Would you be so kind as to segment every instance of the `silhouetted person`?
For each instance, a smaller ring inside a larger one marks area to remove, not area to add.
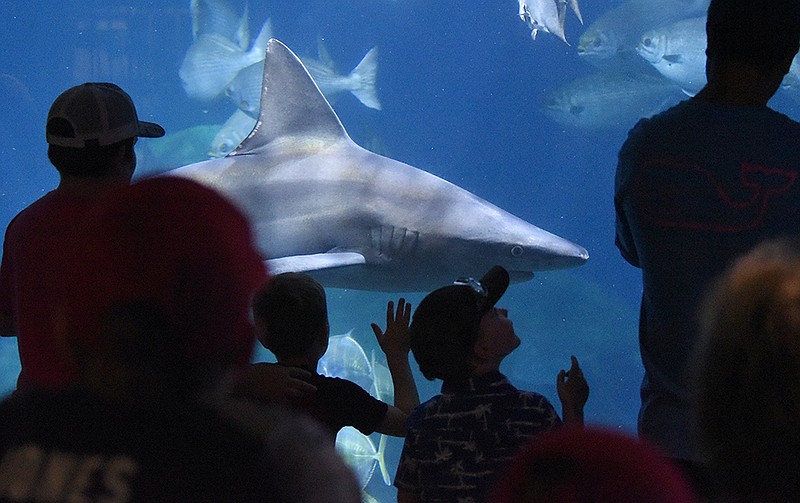
[[[500,362],[521,344],[506,309],[494,307],[509,285],[508,271],[496,265],[478,281],[471,278],[457,280],[454,284],[433,291],[422,300],[414,313],[411,325],[411,349],[423,375],[429,380],[442,379],[442,393],[423,403],[409,416],[407,434],[394,483],[398,490],[398,503],[424,502],[483,501],[501,468],[527,440],[544,431],[561,426],[561,418],[547,399],[539,393],[517,390],[499,370]],[[562,403],[565,422],[583,425],[583,408],[590,392],[576,358],[568,372],[561,370],[557,378],[558,395]]]
[[[27,207],[12,220],[6,230],[0,274],[0,334],[17,336],[21,365],[18,389],[33,386],[50,389],[62,388],[76,377],[76,364],[57,338],[57,319],[71,316],[67,301],[92,294],[93,285],[86,283],[85,268],[79,265],[85,255],[85,238],[82,232],[88,214],[95,209],[98,198],[111,188],[129,184],[137,163],[133,147],[138,137],[161,137],[165,131],[157,124],[140,121],[130,96],[117,86],[109,83],[86,83],[66,90],[52,103],[46,126],[49,159],[59,173],[60,181],[57,187]],[[92,337],[85,331],[81,336]]]
[[[78,374],[72,386],[56,391],[34,389],[9,397],[0,406],[0,501],[265,502],[359,502],[359,485],[318,426],[302,416],[228,397],[230,382],[248,366],[256,338],[249,314],[251,297],[266,279],[263,262],[254,247],[248,221],[232,204],[212,190],[185,179],[166,177],[146,180],[108,192],[98,203],[98,214],[88,220],[95,237],[85,243],[95,268],[84,273],[92,276],[98,295],[83,299],[75,317],[54,320],[61,340],[77,362]],[[96,338],[88,348],[77,332],[86,325],[75,321],[97,312]]]
[[[701,445],[708,458],[718,501],[777,503],[800,500],[800,324],[800,241],[782,239],[764,242],[736,261],[717,283],[707,299],[702,318],[702,337],[698,345],[697,378],[697,415]]]
[[[307,413],[328,427],[332,445],[340,428],[350,425],[366,435],[376,432],[397,436],[405,436],[407,414],[419,404],[419,397],[409,364],[409,340],[408,327],[411,306],[400,299],[395,313],[393,301],[387,307],[387,327],[385,333],[373,323],[373,329],[386,356],[394,387],[395,405],[390,405],[372,396],[357,384],[346,379],[317,374],[318,362],[327,350],[330,332],[325,291],[323,287],[309,275],[289,272],[277,275],[256,294],[253,304],[253,314],[260,342],[276,356],[279,365],[299,367],[313,374],[309,382],[317,388],[316,392],[289,400],[294,407]]]
[[[627,434],[597,427],[565,428],[544,432],[528,442],[503,470],[501,477],[487,503],[693,503],[697,501],[690,485],[678,468],[674,466],[656,449],[644,439],[631,438]]]
[[[639,432],[686,468],[702,493],[707,474],[692,431],[691,418],[693,410],[687,365],[698,335],[697,309],[708,284],[736,257],[766,237],[800,234],[800,124],[766,106],[788,71],[800,43],[800,4],[795,0],[711,0],[707,21],[707,85],[693,98],[634,126],[620,151],[616,179],[616,243],[624,259],[642,270],[643,286],[639,330],[640,349],[645,371],[641,389]]]

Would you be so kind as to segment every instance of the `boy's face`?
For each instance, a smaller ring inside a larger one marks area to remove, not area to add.
[[[499,358],[503,358],[509,354],[520,345],[520,340],[516,334],[513,327],[513,323],[508,317],[508,313],[507,309],[494,307],[487,312],[482,318],[480,322],[480,333],[479,340],[475,343],[481,345],[488,354]]]

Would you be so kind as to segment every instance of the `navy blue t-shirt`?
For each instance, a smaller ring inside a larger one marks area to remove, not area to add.
[[[312,424],[313,434],[304,428],[311,422],[275,409],[232,401],[221,408],[187,400],[132,404],[118,403],[84,391],[71,390],[52,393],[29,394],[5,399],[0,406],[0,502],[65,502],[69,501],[106,502],[233,502],[296,501],[303,498],[291,481],[300,479],[299,484],[309,484],[312,467],[307,458],[325,458],[313,450],[324,444],[322,431]],[[279,443],[271,442],[270,431],[281,429]],[[337,483],[344,487],[349,481],[339,473]],[[300,473],[304,466],[308,466],[309,474]],[[313,474],[327,468],[316,466]]]

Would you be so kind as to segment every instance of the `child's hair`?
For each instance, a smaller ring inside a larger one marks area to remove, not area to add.
[[[303,355],[319,337],[321,332],[327,331],[328,321],[326,296],[323,287],[308,274],[288,272],[280,274],[272,278],[254,297],[253,310],[256,321],[265,327],[259,341],[279,359]]]

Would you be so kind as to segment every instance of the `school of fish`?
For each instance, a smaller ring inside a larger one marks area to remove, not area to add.
[[[541,110],[550,119],[562,125],[579,130],[627,130],[640,119],[654,115],[697,93],[705,84],[706,12],[710,0],[624,0],[590,22],[578,41],[576,51],[581,60],[586,62],[586,73],[548,92],[541,101]],[[560,11],[554,18],[551,9],[552,0],[519,0],[521,17],[531,27],[522,12],[551,12],[538,21],[545,27],[538,30],[550,32],[565,41],[563,18],[565,0],[559,0]],[[796,59],[783,83],[781,93],[795,100],[800,99],[800,63]],[[575,13],[579,13],[577,3],[569,2]]]

